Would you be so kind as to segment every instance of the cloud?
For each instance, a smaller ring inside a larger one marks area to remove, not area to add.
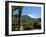
[[[28,16],[34,18],[39,18],[31,14],[28,14]]]

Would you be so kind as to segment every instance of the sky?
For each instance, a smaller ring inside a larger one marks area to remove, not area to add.
[[[41,7],[37,7],[31,6],[23,6],[22,13],[21,15],[27,15],[33,18],[37,18],[41,17]],[[13,15],[18,14],[19,10],[18,12],[18,8],[17,10],[13,12]]]

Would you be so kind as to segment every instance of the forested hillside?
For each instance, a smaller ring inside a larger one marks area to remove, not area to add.
[[[20,28],[22,25],[22,30],[30,30],[37,29],[41,29],[41,18],[37,18],[37,19],[29,17],[28,15],[25,15],[21,16],[20,20],[21,18],[20,23]],[[12,31],[18,31],[18,29],[19,23],[18,25],[19,20],[18,22],[19,18],[17,16],[13,16],[12,19]]]

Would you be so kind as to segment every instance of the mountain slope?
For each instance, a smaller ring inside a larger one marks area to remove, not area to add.
[[[21,15],[22,20],[26,20],[24,21],[29,20],[29,21],[32,20],[34,19],[32,18],[27,15],[23,15],[22,17]]]

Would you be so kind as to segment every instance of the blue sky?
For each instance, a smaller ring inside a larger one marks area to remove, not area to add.
[[[33,18],[37,18],[41,17],[41,7],[37,7],[31,6],[23,6],[22,13],[22,15],[27,15]],[[14,16],[17,12],[18,15],[18,9],[16,11],[15,10],[13,14]]]

